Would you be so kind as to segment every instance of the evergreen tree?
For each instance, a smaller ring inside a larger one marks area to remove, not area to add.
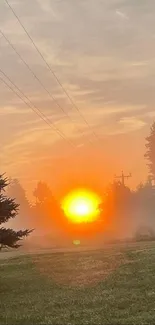
[[[148,161],[149,172],[153,179],[155,180],[155,121],[151,127],[150,134],[151,135],[146,138],[146,146],[147,150],[145,156],[145,157]]]
[[[25,190],[24,189],[21,185],[18,179],[11,179],[8,187],[6,192],[8,197],[12,198],[16,198],[17,201],[20,205],[20,210],[23,214],[23,212],[28,213],[30,208],[30,205],[28,200],[26,196]]]
[[[33,193],[34,197],[35,195],[36,201],[36,202],[40,203],[44,203],[52,194],[51,195],[51,191],[50,189],[46,183],[39,181],[41,182],[38,182],[37,186]]]
[[[5,179],[3,175],[0,175],[0,225],[2,225],[7,222],[11,219],[16,217],[18,214],[19,205],[17,204],[16,204],[15,200],[5,196],[4,193],[5,190],[8,185],[8,180],[6,177]],[[8,228],[0,227],[0,249],[4,248],[5,247],[17,248],[20,246],[19,241],[30,234],[33,231],[28,229],[24,230],[15,231],[12,229]]]
[[[7,188],[6,192],[6,196],[7,196],[13,199],[15,198],[19,205],[18,216],[13,220],[9,222],[9,226],[14,228],[17,229],[22,226],[22,227],[27,228],[31,227],[32,216],[31,213],[31,207],[29,202],[26,196],[25,190],[24,189],[21,185],[18,179],[9,179],[9,185]]]
[[[35,229],[40,229],[44,230],[55,229],[55,227],[59,227],[59,230],[63,225],[64,219],[64,215],[60,205],[56,198],[54,196],[50,187],[44,182],[39,181],[33,193],[36,199],[36,203],[32,206],[31,210],[33,215],[33,220]]]

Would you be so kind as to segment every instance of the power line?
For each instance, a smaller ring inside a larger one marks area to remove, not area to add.
[[[26,66],[33,76],[38,82],[41,86],[48,94],[52,100],[52,102],[53,100],[56,104],[67,117],[72,121],[72,120],[68,113],[66,112],[65,111],[56,100],[52,94],[48,91],[42,82],[37,76],[27,63],[16,49],[15,47],[6,36],[2,31],[0,28],[0,32],[5,40],[6,40],[12,49],[13,49],[17,56],[18,56],[25,66]]]
[[[23,29],[33,45],[40,56],[44,62],[46,66],[50,71],[63,91],[64,92],[71,103],[73,107],[74,107],[85,123],[90,130],[94,137],[98,139],[97,135],[93,132],[92,131],[90,126],[88,122],[81,112],[77,105],[76,105],[66,89],[65,88],[55,73],[52,69],[48,62],[46,60],[36,44],[31,36],[23,24],[19,17],[16,13],[15,11],[8,1],[9,0],[4,0],[5,2],[8,6],[16,18]]]
[[[15,84],[4,72],[0,69],[1,74],[12,84],[15,88],[12,88],[0,75],[0,80],[13,92],[32,110],[52,129],[53,126],[53,128],[58,135],[66,141],[73,147],[75,147],[74,143],[66,138],[66,137],[54,124],[44,113],[39,110],[39,108],[34,105],[31,101]],[[23,97],[15,90],[16,89],[28,100],[28,102],[24,99],[23,98]]]
[[[12,43],[10,41],[1,29],[0,28],[0,32],[2,36],[7,42],[12,49],[13,49],[16,54],[20,59],[22,62],[28,69],[33,76],[38,82],[41,86],[47,93],[50,96],[50,100],[51,98],[61,110],[64,114],[66,116],[70,119],[69,120],[74,123],[71,118],[69,114],[66,112],[65,111],[56,100],[52,94],[48,91],[42,82],[37,76],[28,64],[23,58]],[[92,144],[92,143],[90,140],[89,142]]]

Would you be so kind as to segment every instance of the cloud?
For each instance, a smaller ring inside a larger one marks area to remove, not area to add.
[[[129,18],[125,13],[119,10],[116,10],[116,15],[118,15],[121,19],[126,20],[130,19]]]
[[[102,135],[126,133],[143,130],[143,127],[153,119],[153,108],[155,104],[154,92],[155,74],[155,52],[154,37],[155,33],[154,18],[155,2],[150,0],[146,1],[121,0],[101,1],[86,0],[72,1],[11,0],[11,4],[54,72],[61,82],[90,126],[87,126],[77,110],[72,105],[57,82],[36,51],[14,16],[4,3],[0,2],[0,27],[20,54],[44,85],[42,88],[4,39],[0,37],[0,67],[45,115],[70,139],[80,148],[92,137],[92,131]],[[58,154],[62,149],[62,139],[54,135],[51,140],[52,131],[46,129],[44,122],[10,91],[4,85],[0,84],[0,114],[2,123],[0,133],[3,150],[3,160],[11,162],[11,153],[17,153],[21,162],[34,157],[41,157],[40,153],[36,153],[36,147],[40,145],[43,158],[51,149]],[[49,91],[58,103],[58,107],[49,95]],[[28,158],[23,154],[28,151]],[[71,120],[66,116],[70,116]]]
[[[41,10],[46,13],[46,15],[50,16],[50,18],[53,22],[53,20],[56,21],[60,21],[61,19],[61,17],[59,13],[55,10],[53,8],[52,4],[50,0],[43,1],[41,0],[37,0],[37,1],[39,5]]]
[[[122,118],[119,122],[122,127],[123,125],[123,127],[125,130],[125,132],[131,132],[135,130],[138,130],[144,127],[146,124],[145,122],[133,116],[134,117],[126,117]]]
[[[9,106],[5,106],[7,107],[0,107],[0,114],[1,118],[3,116],[11,115],[9,116],[13,115],[26,114],[30,113],[29,112],[29,110],[25,109],[18,108],[11,106],[13,107]]]

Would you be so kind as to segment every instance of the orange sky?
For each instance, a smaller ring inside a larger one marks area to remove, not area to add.
[[[28,196],[32,198],[31,194],[38,180],[46,181],[51,187],[56,196],[61,197],[74,187],[88,187],[100,193],[106,185],[114,179],[114,174],[120,175],[122,168],[127,175],[130,171],[133,177],[126,182],[133,188],[141,181],[145,181],[147,174],[146,164],[143,156],[145,151],[145,142],[140,132],[134,132],[132,133],[106,137],[102,140],[103,144],[89,145],[76,149],[71,149],[62,157],[53,157],[51,147],[47,154],[47,158],[42,160],[42,150],[36,148],[31,158],[24,162],[20,162],[20,155],[15,158],[16,162],[12,167],[8,166],[5,170],[12,175],[19,178],[24,186],[28,191]],[[12,162],[14,158],[12,155]]]
[[[110,0],[96,1],[83,0],[75,1],[68,0],[63,2],[44,0],[9,1],[27,30],[36,43],[45,59],[51,67],[75,103],[76,107],[71,103],[35,49],[14,15],[4,2],[0,2],[0,28],[4,35],[0,35],[0,104],[1,172],[6,172],[8,176],[19,178],[26,189],[30,198],[32,191],[38,180],[47,181],[56,195],[60,196],[72,186],[84,185],[92,187],[100,191],[107,182],[112,181],[115,173],[120,174],[122,169],[127,173],[131,172],[133,176],[127,183],[134,188],[140,181],[144,181],[147,176],[146,164],[144,160],[145,146],[145,140],[155,116],[154,109],[155,103],[154,88],[155,48],[154,37],[155,33],[154,16],[155,5],[153,1],[143,2]],[[51,128],[32,111],[4,82],[10,84],[7,77],[24,93],[23,99],[27,98],[50,120]],[[6,37],[16,50],[20,54],[21,60],[7,41]],[[35,78],[30,69],[37,77],[39,81]]]

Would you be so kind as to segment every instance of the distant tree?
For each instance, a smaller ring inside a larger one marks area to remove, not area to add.
[[[131,200],[132,196],[131,194],[132,194],[129,188],[120,182],[115,181],[115,182],[112,183],[107,190],[106,203],[107,209],[113,208],[113,209],[116,214],[116,210],[119,214],[119,211],[124,211],[124,209],[126,209]],[[104,205],[105,207],[105,204]]]
[[[20,210],[23,214],[24,211],[27,215],[27,212],[29,212],[30,206],[29,202],[26,196],[25,190],[24,189],[21,185],[18,179],[11,179],[9,183],[9,185],[6,192],[8,196],[12,198],[16,198],[16,199],[20,205]]]
[[[129,223],[132,213],[131,214],[133,203],[133,196],[131,190],[126,186],[120,182],[115,181],[108,187],[106,193],[106,197],[102,205],[100,206],[101,210],[102,217],[105,222],[104,228],[105,227],[112,229],[117,233],[122,232],[122,228],[124,228],[124,225]]]
[[[150,135],[146,138],[146,148],[147,150],[145,154],[145,158],[146,158],[148,162],[149,172],[153,179],[155,180],[155,121],[151,127],[150,131]]]
[[[16,200],[18,202],[19,206],[18,215],[15,219],[16,220],[9,221],[8,226],[9,227],[17,229],[22,228],[20,227],[28,228],[32,226],[33,219],[31,207],[29,202],[26,196],[26,193],[24,189],[20,183],[18,179],[9,179],[9,184],[6,190],[6,195],[11,198]]]
[[[143,227],[145,226],[141,227],[139,227],[136,231],[135,236],[135,240],[138,241],[151,241],[153,240],[154,242],[155,238],[155,232],[151,227],[147,226]]]
[[[155,188],[152,184],[152,181],[149,176],[147,180],[145,183],[140,183],[137,188],[136,192],[135,192],[139,198],[140,198],[144,201],[149,199],[150,201],[153,197],[153,203],[155,200],[154,201],[155,197]]]
[[[40,203],[44,203],[47,199],[49,199],[51,195],[51,191],[47,184],[44,182],[40,182],[42,181],[38,182],[37,186],[33,193],[34,197],[35,195],[36,201],[36,202]]]
[[[142,223],[144,220],[146,224],[149,225],[153,225],[155,228],[155,220],[154,216],[155,208],[155,187],[154,187],[150,178],[149,176],[148,179],[144,184],[142,183],[138,186],[136,191],[134,193],[134,207],[139,215],[140,215]]]
[[[2,225],[7,222],[9,221],[7,220],[14,218],[18,215],[18,211],[19,205],[15,203],[15,200],[8,197],[4,195],[6,187],[8,186],[8,180],[6,177],[5,179],[3,175],[0,175],[0,225]],[[6,247],[17,248],[22,245],[19,244],[20,240],[29,235],[32,231],[27,229],[25,230],[14,231],[13,229],[8,228],[0,227],[0,250]]]
[[[37,228],[46,229],[54,229],[55,226],[58,225],[61,227],[63,222],[63,212],[58,201],[57,200],[54,196],[49,186],[46,183],[39,181],[33,193],[36,199],[36,203],[33,205],[31,209],[33,214],[36,225]]]

